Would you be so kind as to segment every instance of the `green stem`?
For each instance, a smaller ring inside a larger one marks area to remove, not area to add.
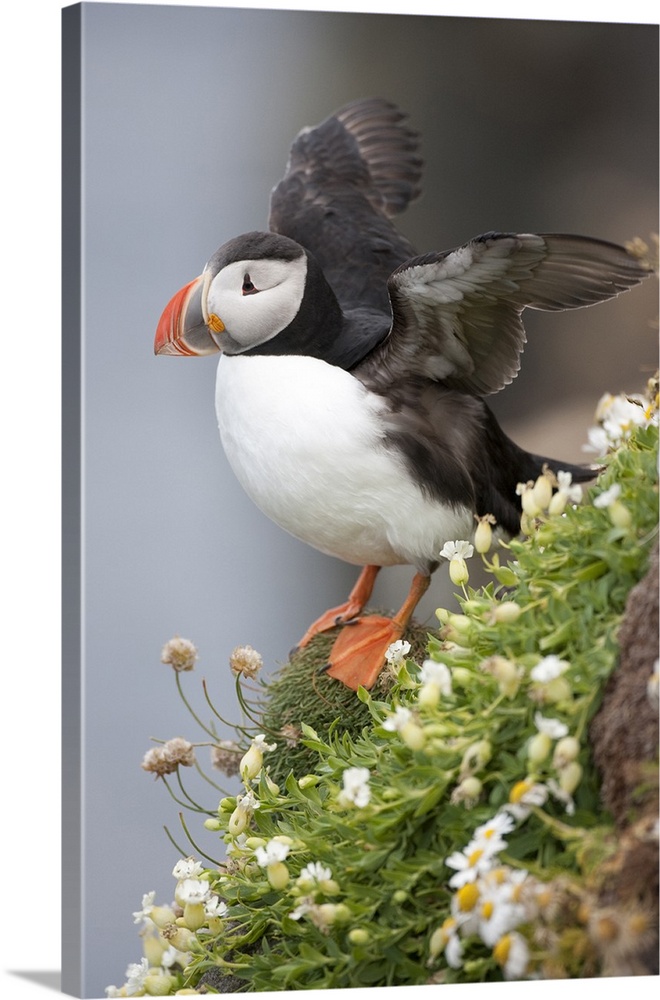
[[[189,795],[185,789],[181,778],[180,769],[177,769],[177,780],[182,793],[194,809],[198,812],[204,813],[209,816],[213,816],[217,813],[208,810],[201,806]]]
[[[175,841],[171,833],[165,825],[163,828],[167,837],[176,849],[182,859],[185,857],[187,852]]]
[[[599,689],[595,688],[589,693],[585,693],[581,699],[584,703],[579,720],[576,726],[574,735],[581,743],[584,730],[590,717],[590,709],[595,699],[601,695]]]
[[[183,813],[179,813],[179,818],[182,826],[191,844],[200,855],[213,864],[216,868],[220,867],[221,862],[211,857],[203,851],[201,849],[193,839],[186,825]]]
[[[225,969],[235,970],[242,969],[251,969],[252,965],[249,963],[230,962],[224,959],[216,957],[215,958],[211,966],[216,966]]]
[[[220,715],[211,700],[208,690],[206,680],[203,678],[202,683],[203,691],[208,704],[216,718],[224,725],[231,729],[236,729],[235,724],[230,723]]]
[[[195,761],[195,767],[197,771],[203,779],[215,789],[221,793],[221,795],[226,796],[230,794],[215,782],[206,774],[197,761]]]
[[[187,803],[180,800],[173,791],[163,775],[162,780],[169,793],[177,804],[193,811],[211,816],[215,814],[201,808],[196,805],[190,805]]]
[[[207,733],[214,741],[217,739],[217,734],[214,732],[201,721],[190,705],[183,692],[178,671],[175,675],[176,682],[179,694],[186,707],[191,715],[195,720],[203,731]]]
[[[236,693],[241,708],[249,720],[258,728],[260,732],[267,733],[274,737],[281,738],[281,734],[264,724],[263,719],[258,719],[253,717],[246,701],[243,695],[239,673],[236,677]],[[240,729],[246,735],[250,735],[245,729]]]
[[[487,717],[501,704],[505,697],[505,693],[500,693],[496,699],[491,703],[489,707],[482,711],[480,714],[482,718]]]
[[[583,839],[587,836],[587,832],[584,828],[578,827],[572,827],[553,817],[537,806],[532,806],[532,811],[541,821],[555,833],[557,837],[563,841],[567,841]]]

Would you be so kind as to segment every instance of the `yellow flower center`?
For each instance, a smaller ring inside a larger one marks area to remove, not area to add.
[[[552,893],[549,889],[544,889],[537,893],[536,899],[539,905],[542,909],[547,908],[550,904],[553,898]],[[579,912],[578,914],[578,919],[581,919]]]
[[[522,896],[523,888],[523,883],[519,883],[514,885],[511,891],[511,898],[514,903],[520,902]]]
[[[504,935],[496,944],[493,950],[493,956],[500,965],[504,965],[507,961],[511,945],[511,939],[510,935]]]
[[[516,783],[511,790],[509,797],[509,801],[514,804],[519,803],[524,796],[532,787],[532,783],[528,780],[523,780]]]
[[[481,914],[484,919],[488,920],[492,915],[494,909],[494,905],[492,901],[487,901],[482,905],[481,910]]]
[[[468,857],[468,863],[470,867],[474,867],[483,855],[483,849],[478,848],[471,853]]]
[[[471,911],[474,907],[479,897],[479,891],[477,887],[474,883],[468,883],[460,888],[456,894],[458,905],[460,910],[466,912]]]

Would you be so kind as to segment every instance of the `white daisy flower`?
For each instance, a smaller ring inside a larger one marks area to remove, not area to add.
[[[463,963],[463,947],[458,934],[455,932],[448,936],[447,942],[445,946],[444,953],[445,959],[450,967],[456,969],[461,968]]]
[[[478,906],[475,913],[477,925],[476,931],[487,946],[494,947],[501,937],[526,920],[526,912],[524,906],[511,900],[510,888],[505,884],[500,886],[488,885],[483,886]]]
[[[470,842],[464,850],[455,852],[445,859],[445,864],[457,872],[449,879],[449,886],[453,888],[459,888],[469,882],[474,882],[483,873],[490,869],[492,862],[492,854],[480,843]]]
[[[493,954],[497,962],[502,966],[505,979],[510,980],[517,980],[522,978],[527,968],[529,961],[529,950],[526,940],[517,932],[513,931],[504,935],[495,945],[493,949]]]
[[[533,806],[543,806],[548,799],[548,789],[546,785],[527,778],[515,784],[510,794],[509,802],[503,806],[502,810],[508,812],[517,820],[525,820],[529,815]]]
[[[487,843],[500,841],[503,844],[502,837],[512,831],[515,827],[515,823],[511,816],[500,811],[493,816],[490,820],[475,829],[473,838],[473,842],[481,843],[482,840]]]

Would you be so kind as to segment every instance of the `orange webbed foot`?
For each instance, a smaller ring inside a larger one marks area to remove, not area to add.
[[[352,622],[360,612],[362,608],[348,602],[327,611],[311,624],[295,648],[297,649],[305,647],[315,636],[323,632],[342,625],[346,625]]]
[[[361,686],[370,689],[376,681],[385,663],[387,651],[390,645],[402,636],[403,628],[395,620],[375,615],[369,615],[342,630],[332,648],[330,655],[330,662],[326,671],[327,675],[342,682],[347,687],[356,690]]]
[[[392,618],[373,615],[366,616],[342,629],[331,650],[329,667],[325,669],[329,676],[340,681],[348,687],[356,691],[361,685],[368,690],[372,687],[383,668],[389,646],[402,637],[416,607],[429,585],[430,575],[417,572],[413,580],[407,598],[398,613]]]
[[[318,634],[338,626],[350,623],[361,613],[372,592],[375,580],[379,570],[378,566],[365,566],[362,570],[358,579],[346,602],[327,611],[314,622],[310,626],[296,648],[303,648]]]

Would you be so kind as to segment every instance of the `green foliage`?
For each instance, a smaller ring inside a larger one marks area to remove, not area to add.
[[[481,589],[462,588],[460,615],[438,609],[441,627],[422,655],[403,661],[387,694],[339,691],[342,700],[353,699],[348,727],[343,705],[335,716],[319,712],[312,664],[287,688],[283,676],[274,682],[263,731],[274,734],[284,722],[300,722],[302,753],[286,749],[282,741],[264,755],[261,771],[245,781],[246,795],[222,801],[214,822],[227,847],[228,861],[203,873],[211,891],[227,904],[227,913],[195,931],[184,978],[187,986],[211,985],[219,969],[238,978],[244,990],[257,991],[489,981],[547,975],[597,976],[598,958],[585,925],[583,912],[603,861],[613,849],[612,823],[599,804],[599,779],[589,754],[588,727],[618,656],[617,630],[629,591],[644,575],[658,526],[657,427],[649,422],[608,455],[605,469],[582,501],[553,516],[543,511],[527,523],[529,534],[482,557],[493,579]],[[309,700],[299,720],[286,716],[288,699],[300,698],[305,683]],[[487,862],[480,869],[477,848]]]

